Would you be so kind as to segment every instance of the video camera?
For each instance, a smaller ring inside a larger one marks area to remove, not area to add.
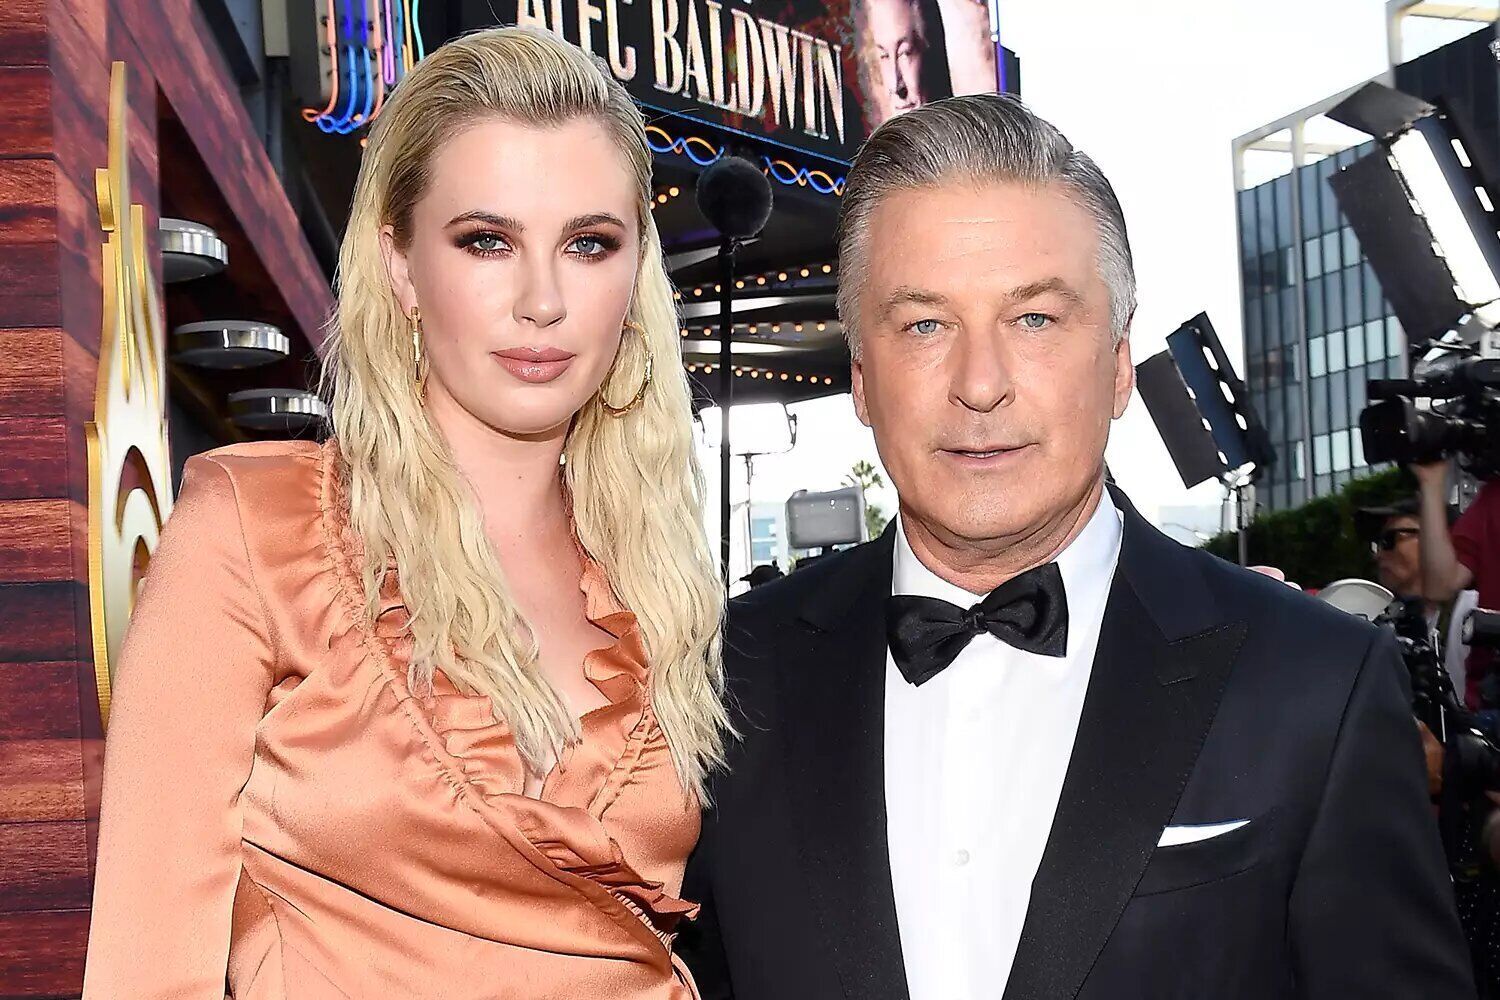
[[[1417,366],[1411,379],[1370,379],[1367,395],[1375,401],[1362,411],[1359,422],[1365,457],[1370,463],[1389,462],[1404,464],[1436,462],[1456,455],[1464,469],[1482,480],[1500,479],[1500,359],[1465,356],[1456,352]],[[1416,399],[1431,400],[1430,410],[1417,407]]]
[[[1462,799],[1490,791],[1500,791],[1500,749],[1465,709],[1434,643],[1421,598],[1395,602],[1374,622],[1393,628],[1411,679],[1414,714],[1444,746],[1444,788]],[[1464,623],[1464,640],[1472,645],[1500,648],[1500,613],[1475,609]]]

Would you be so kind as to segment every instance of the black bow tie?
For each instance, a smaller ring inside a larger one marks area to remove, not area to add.
[[[914,685],[923,684],[949,666],[975,636],[988,632],[1013,647],[1041,655],[1061,657],[1066,653],[1068,618],[1066,595],[1061,573],[1055,563],[1046,563],[1009,580],[968,610],[939,599],[908,595],[892,595],[887,602],[887,635],[893,658],[907,680]]]

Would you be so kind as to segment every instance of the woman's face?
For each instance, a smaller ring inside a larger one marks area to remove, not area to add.
[[[557,127],[539,128],[496,119],[474,124],[442,147],[431,164],[428,191],[413,209],[411,242],[404,250],[395,246],[389,226],[381,232],[392,282],[404,313],[419,309],[428,374],[426,386],[428,405],[450,412],[455,406],[493,429],[512,436],[545,436],[562,430],[598,390],[616,356],[640,261],[637,184],[626,160],[597,120],[577,119]],[[634,386],[616,389],[626,398]]]

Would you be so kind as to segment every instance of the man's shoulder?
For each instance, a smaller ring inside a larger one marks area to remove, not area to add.
[[[1379,642],[1395,642],[1369,621],[1286,584],[1203,552],[1195,555],[1202,563],[1203,575],[1226,619],[1241,622],[1244,632],[1234,688],[1241,692],[1278,692],[1277,697],[1299,703],[1306,711],[1302,714],[1333,725]]]
[[[1182,565],[1175,570],[1185,586],[1201,585],[1207,589],[1223,621],[1242,621],[1258,647],[1280,652],[1314,648],[1324,650],[1331,648],[1365,650],[1380,631],[1368,622],[1285,583],[1230,562],[1205,551],[1178,546]]]
[[[812,605],[836,601],[852,587],[866,584],[878,543],[877,539],[820,558],[811,564],[796,569],[786,576],[751,590],[731,600],[728,611],[728,622],[752,629],[798,619]]]
[[[786,576],[752,590],[730,601],[724,635],[725,663],[730,675],[761,674],[767,667],[784,661],[786,657],[771,654],[774,649],[785,649],[797,637],[809,638],[822,626],[831,625],[852,609],[856,601],[866,599],[872,574],[889,574],[890,565],[879,557],[885,549],[879,539],[817,559],[813,564],[800,567]]]

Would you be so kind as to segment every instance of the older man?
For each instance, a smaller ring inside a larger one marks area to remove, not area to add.
[[[1163,537],[1103,482],[1105,440],[1134,388],[1127,334],[1136,293],[1122,210],[1099,168],[1013,99],[990,95],[943,100],[895,118],[872,135],[850,171],[840,232],[840,314],[851,339],[855,401],[901,499],[898,520],[882,538],[755,591],[732,607],[725,651],[743,736],[716,788],[686,892],[706,907],[682,942],[705,996],[748,1000],[1051,1000],[1473,997],[1468,963],[1426,794],[1421,752],[1394,643],[1363,622]]]

